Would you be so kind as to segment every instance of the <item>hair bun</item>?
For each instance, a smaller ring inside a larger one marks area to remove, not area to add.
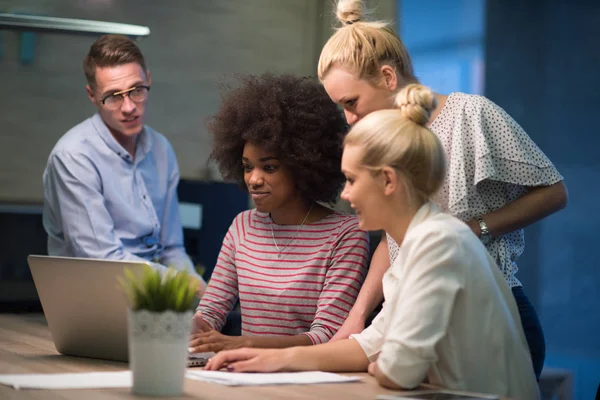
[[[339,21],[345,25],[349,25],[359,21],[363,19],[365,11],[364,4],[362,0],[338,0],[336,6],[336,16]]]
[[[436,98],[433,92],[426,86],[419,84],[409,84],[396,95],[395,103],[404,117],[420,125],[426,125],[431,115],[437,104]]]

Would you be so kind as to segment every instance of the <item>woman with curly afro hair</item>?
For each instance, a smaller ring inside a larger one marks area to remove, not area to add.
[[[344,322],[359,292],[366,273],[368,253],[368,234],[359,229],[356,217],[337,212],[325,206],[336,201],[344,180],[341,170],[342,143],[347,129],[343,116],[316,80],[288,75],[263,74],[259,76],[239,76],[241,85],[227,91],[218,113],[209,120],[208,127],[213,136],[212,158],[216,161],[225,180],[236,182],[249,192],[257,208],[241,213],[236,217],[227,233],[211,279],[198,307],[190,347],[193,352],[205,352],[244,347],[288,347],[326,343]],[[229,312],[239,298],[242,320],[242,336],[228,336],[220,333]]]

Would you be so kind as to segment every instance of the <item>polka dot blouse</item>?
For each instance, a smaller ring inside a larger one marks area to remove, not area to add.
[[[448,212],[466,222],[477,216],[482,216],[511,202],[525,194],[527,186],[548,186],[564,180],[552,163],[523,130],[503,109],[485,97],[455,92],[450,94],[443,108],[429,127],[439,138],[445,150],[448,168],[445,182],[435,199],[444,211]],[[515,276],[518,269],[516,262],[524,250],[524,230],[518,230],[497,238],[487,245],[488,250],[496,260],[510,287],[522,286]],[[388,234],[388,244],[391,264],[395,260],[399,247]]]

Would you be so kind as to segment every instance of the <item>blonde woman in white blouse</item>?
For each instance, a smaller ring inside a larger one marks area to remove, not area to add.
[[[524,250],[523,228],[565,207],[567,200],[567,192],[562,177],[550,161],[512,118],[498,106],[484,97],[459,93],[453,93],[447,96],[436,93],[437,107],[432,113],[428,126],[441,140],[446,156],[448,167],[445,181],[434,199],[443,210],[464,221],[483,242],[501,270],[516,299],[533,360],[536,376],[541,372],[545,356],[545,343],[542,329],[536,312],[515,275],[517,271],[517,260]],[[410,58],[402,42],[387,23],[366,21],[362,0],[340,0],[337,4],[337,15],[342,25],[326,43],[321,53],[318,68],[318,75],[331,99],[343,107],[348,123],[352,125],[373,111],[393,108],[394,94],[407,85],[416,82]],[[367,317],[382,299],[381,278],[397,255],[400,246],[388,235],[384,235],[372,259],[369,273],[349,317],[333,339],[344,338],[363,329]]]
[[[537,385],[515,300],[495,261],[469,227],[458,219],[442,211],[430,198],[439,190],[445,175],[444,151],[438,138],[424,126],[437,100],[430,89],[411,83],[396,96],[399,109],[374,111],[356,124],[345,139],[342,168],[347,180],[342,196],[356,211],[361,229],[368,230],[384,229],[400,246],[394,264],[386,271],[382,282],[385,301],[382,311],[368,328],[351,338],[309,348],[299,347],[281,350],[242,349],[217,354],[207,365],[207,369],[216,370],[226,365],[233,371],[313,370],[338,371],[369,371],[383,386],[394,389],[413,388],[424,381],[447,388],[495,394],[520,399],[534,399],[538,397]]]

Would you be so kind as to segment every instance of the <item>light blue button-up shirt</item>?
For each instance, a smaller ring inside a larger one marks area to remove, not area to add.
[[[196,276],[190,259],[186,253],[183,244],[183,233],[178,207],[177,187],[179,180],[179,171],[174,151],[166,138],[146,125],[139,137],[134,158],[116,141],[99,115],[95,115],[69,130],[58,142],[51,153],[43,175],[44,197],[43,225],[48,235],[48,254],[54,256],[77,257],[104,259],[150,261],[165,266],[173,266],[181,270],[186,270]]]

